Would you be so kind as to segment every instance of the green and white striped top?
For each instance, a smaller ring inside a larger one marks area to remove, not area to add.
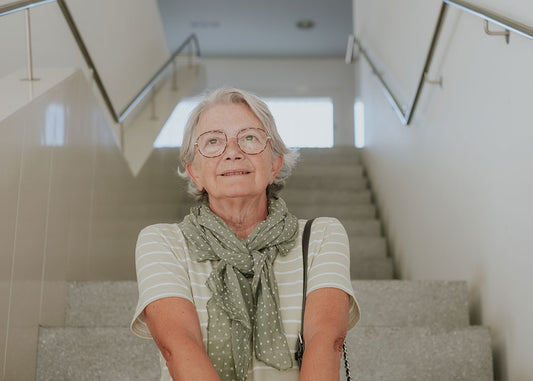
[[[139,300],[131,326],[132,331],[137,335],[144,338],[152,338],[143,317],[143,311],[148,304],[156,300],[167,297],[182,297],[192,302],[197,310],[205,346],[207,346],[207,332],[208,316],[206,305],[212,294],[205,284],[212,270],[212,261],[196,262],[190,258],[185,239],[177,224],[156,224],[143,229],[139,235],[136,251],[136,263],[139,293]],[[355,325],[360,317],[359,308],[355,299],[350,279],[350,256],[348,239],[344,227],[336,218],[320,217],[313,222],[309,247],[307,294],[320,288],[331,287],[341,289],[350,295],[349,330]],[[301,243],[305,220],[299,220],[299,235],[295,247],[284,257],[278,256],[274,263],[274,270],[279,290],[281,316],[289,346],[293,354],[296,347],[297,334],[300,329],[303,279],[302,247]],[[288,381],[298,380],[299,371],[296,362],[291,370],[279,371],[267,366],[253,356],[247,380],[261,381],[265,380]],[[164,358],[160,357],[161,363],[161,380],[171,380]]]

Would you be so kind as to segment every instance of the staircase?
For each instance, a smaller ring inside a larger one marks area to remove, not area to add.
[[[469,325],[467,287],[464,282],[394,280],[392,260],[387,254],[386,240],[381,233],[381,227],[364,172],[359,160],[359,152],[354,148],[336,148],[332,149],[302,149],[300,162],[282,194],[290,209],[297,217],[335,216],[342,221],[348,233],[351,247],[351,272],[354,290],[362,311],[361,322],[348,333],[347,344],[352,375],[355,380],[409,381],[414,380],[492,380],[492,358],[489,332],[486,328]],[[37,380],[157,380],[159,373],[157,349],[151,341],[138,339],[127,329],[136,304],[137,291],[135,282],[129,281],[111,282],[76,282],[69,284],[64,328],[40,328],[37,373]]]

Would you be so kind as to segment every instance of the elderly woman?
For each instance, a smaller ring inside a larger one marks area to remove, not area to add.
[[[194,109],[186,125],[181,156],[190,183],[188,187],[200,202],[180,224],[156,224],[143,229],[139,236],[136,253],[139,299],[131,330],[141,337],[153,338],[161,352],[162,380],[333,380],[338,381],[342,344],[346,333],[360,318],[350,281],[348,240],[342,225],[334,218],[317,218],[312,226],[309,248],[308,278],[304,322],[305,349],[301,370],[293,359],[301,321],[303,272],[302,255],[302,233],[305,222],[292,215],[278,194],[295,163],[297,154],[286,147],[278,134],[273,118],[266,105],[255,96],[236,89],[221,89],[212,93]]]

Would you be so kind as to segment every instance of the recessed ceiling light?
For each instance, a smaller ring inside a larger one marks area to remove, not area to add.
[[[297,28],[303,30],[308,30],[314,28],[315,24],[316,23],[312,20],[308,19],[302,19],[304,20],[299,20],[296,24]]]

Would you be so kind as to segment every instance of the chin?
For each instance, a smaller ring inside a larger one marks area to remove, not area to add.
[[[266,197],[266,190],[256,191],[258,190],[242,189],[228,189],[224,192],[219,194],[216,198],[221,199],[225,199],[248,198],[252,199],[260,197],[261,195],[265,195]]]

